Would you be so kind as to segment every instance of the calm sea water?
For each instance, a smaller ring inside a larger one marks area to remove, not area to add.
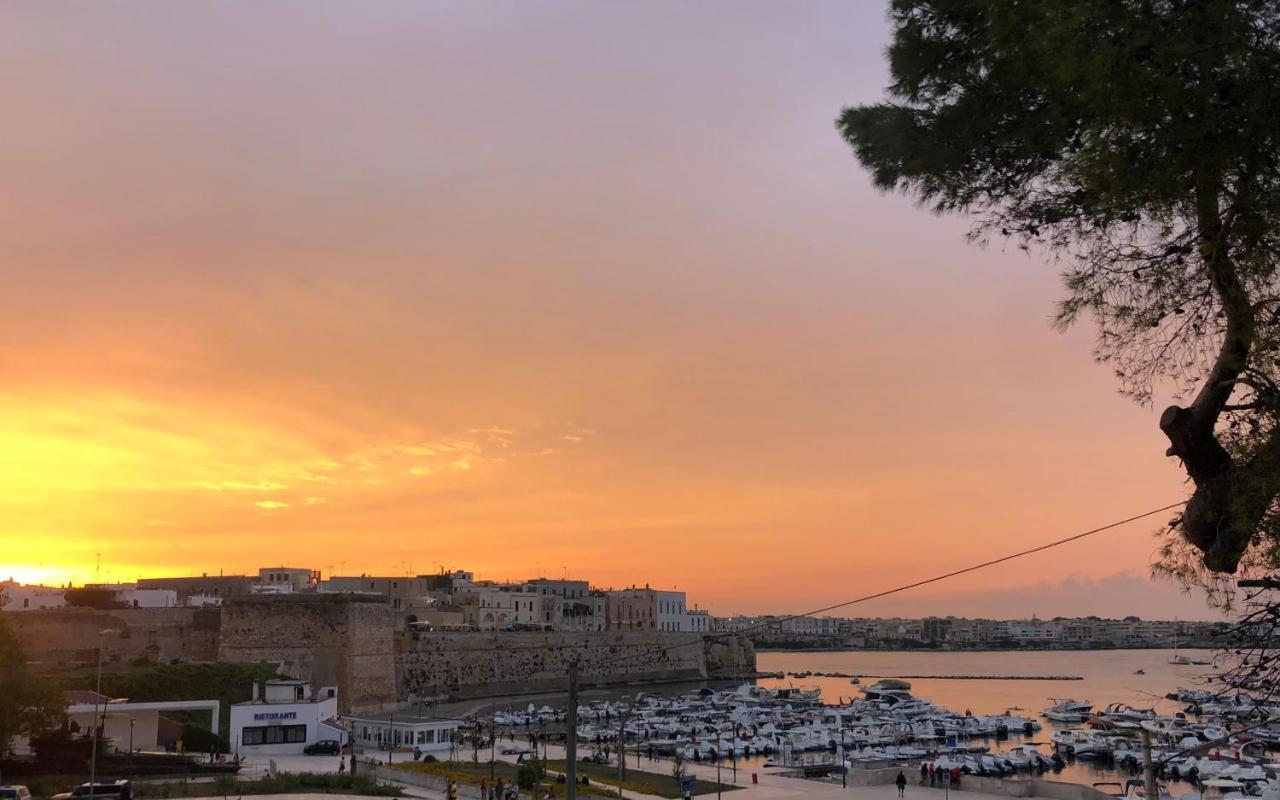
[[[962,713],[967,709],[976,714],[1001,713],[1012,708],[1041,722],[1043,729],[1025,740],[1039,742],[1044,753],[1052,752],[1049,736],[1057,726],[1039,717],[1039,712],[1050,704],[1050,698],[1074,698],[1093,702],[1098,709],[1115,702],[1166,712],[1181,711],[1186,704],[1168,700],[1163,696],[1179,687],[1199,687],[1212,667],[1176,666],[1169,663],[1176,652],[1171,650],[1114,650],[1110,651],[960,652],[864,651],[817,653],[793,652],[760,652],[756,661],[761,672],[834,672],[885,677],[966,675],[1033,676],[1076,676],[1082,680],[957,680],[938,678],[908,678],[914,695]],[[760,679],[761,686],[819,686],[827,703],[860,696],[859,688],[845,678]],[[1046,778],[1089,785],[1098,782],[1123,780],[1129,776],[1093,762],[1080,761],[1069,764],[1061,773],[1047,773]],[[998,751],[1023,740],[1016,737],[1006,741],[987,741],[991,751]],[[1183,651],[1195,659],[1211,658],[1210,651]]]
[[[1163,699],[1165,694],[1181,686],[1196,687],[1212,668],[1170,665],[1174,650],[1103,650],[1093,651],[945,652],[899,651],[877,652],[860,651],[815,653],[793,652],[760,652],[757,657],[758,669],[771,672],[831,672],[897,677],[909,675],[937,675],[1077,676],[1083,680],[960,680],[909,678],[914,695],[962,712],[968,708],[976,714],[999,713],[1015,707],[1038,714],[1053,697],[1090,700],[1099,708],[1116,701],[1172,713],[1185,705]],[[859,689],[846,678],[761,679],[761,686],[812,685],[820,687],[827,702],[837,702],[840,697],[860,697]],[[1211,651],[1183,651],[1184,655],[1198,659],[1211,657]]]

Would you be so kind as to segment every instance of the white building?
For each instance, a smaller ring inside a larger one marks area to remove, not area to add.
[[[4,601],[0,608],[4,611],[27,611],[62,607],[66,605],[63,588],[34,585],[21,585],[11,580],[0,582],[0,598]]]
[[[448,751],[453,745],[457,730],[464,722],[458,719],[434,717],[423,717],[401,714],[384,714],[364,716],[349,716],[346,720],[350,726],[352,741],[362,747],[388,750],[394,748],[413,749],[418,748],[426,752]]]
[[[466,626],[476,630],[489,631],[500,630],[514,620],[514,607],[511,594],[491,587],[472,587],[454,594],[454,603],[463,610],[463,619]]]
[[[171,589],[147,588],[139,588],[137,584],[107,584],[86,584],[84,589],[98,590],[112,593],[114,601],[121,606],[129,608],[170,608],[178,606],[178,595],[176,591]]]
[[[711,618],[708,612],[704,610],[691,610],[685,615],[685,619],[680,623],[684,626],[680,630],[696,633],[709,633],[711,630]]]
[[[319,573],[310,569],[279,566],[260,568],[258,583],[254,585],[253,591],[259,593],[290,593],[316,590],[319,580]]]
[[[1033,619],[1029,621],[1023,620],[1012,620],[1005,623],[1008,638],[1020,642],[1051,642],[1059,640],[1061,634],[1059,626],[1055,623]]]
[[[670,632],[682,630],[682,623],[687,623],[686,597],[685,592],[657,590],[656,595],[657,610],[656,619],[658,630]]]
[[[209,730],[216,735],[219,731],[219,715],[220,703],[217,699],[186,701],[131,702],[124,698],[111,698],[86,690],[65,691],[67,720],[70,730],[81,733],[90,733],[96,725],[99,737],[106,742],[108,747],[126,752],[162,750],[181,734],[182,726],[164,718],[163,713],[172,711],[203,712],[209,713]]]
[[[135,585],[120,588],[116,592],[116,601],[132,608],[170,608],[178,605],[177,591],[166,589],[140,589]]]
[[[346,732],[337,719],[337,705],[336,688],[323,687],[318,695],[313,693],[311,682],[296,680],[273,680],[265,683],[260,694],[258,684],[254,684],[254,699],[244,703],[233,704],[230,709],[230,740],[236,752],[272,754],[301,754],[307,745],[324,740],[335,740],[342,744],[347,742]]]

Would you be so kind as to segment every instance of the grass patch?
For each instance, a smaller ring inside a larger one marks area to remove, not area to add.
[[[669,798],[679,798],[683,796],[679,785],[670,773],[657,773],[644,771],[628,766],[625,771],[625,778],[621,785],[623,790]],[[614,787],[618,786],[617,773],[617,765],[604,765],[592,762],[579,762],[578,769],[579,774],[585,774],[594,782]],[[713,794],[719,791],[731,791],[742,787],[732,784],[725,784],[697,779],[693,791],[694,795]],[[548,769],[558,772],[563,772],[566,766],[564,760],[553,760],[547,763]],[[616,797],[616,791],[608,795]]]
[[[486,762],[454,761],[411,762],[392,764],[396,770],[422,773],[466,783],[490,782],[490,764]],[[504,761],[496,761],[493,766],[494,778],[508,784],[516,781],[517,769],[515,765]]]
[[[435,762],[411,762],[393,765],[396,770],[422,773],[455,780],[461,783],[477,784],[490,781],[490,766],[488,762],[456,762],[439,761]],[[540,798],[549,790],[554,797],[565,797],[565,784],[560,784],[552,777],[539,784],[533,791],[522,789],[521,794]],[[518,768],[515,764],[498,760],[494,765],[494,775],[505,784],[511,784],[517,781]],[[616,791],[593,784],[585,786],[579,785],[577,795],[583,797],[617,798]]]
[[[240,781],[230,778],[219,778],[212,781],[197,781],[138,783],[134,785],[135,797],[152,800],[162,800],[169,798],[309,793],[401,797],[400,787],[381,783],[368,776],[344,774],[289,773],[284,772],[271,777],[250,781]]]

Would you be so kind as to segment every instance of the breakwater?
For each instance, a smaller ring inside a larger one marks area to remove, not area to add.
[[[1063,675],[1001,675],[979,674],[902,674],[884,675],[849,673],[811,672],[799,672],[797,673],[785,673],[785,677],[800,679],[814,677],[826,678],[865,679],[949,680],[1038,681],[1076,681],[1083,680],[1083,676]]]

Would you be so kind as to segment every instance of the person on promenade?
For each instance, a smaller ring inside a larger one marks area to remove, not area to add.
[[[898,792],[898,797],[900,798],[904,797],[905,789],[907,784],[907,780],[903,771],[899,770],[898,774],[895,781]]]
[[[920,785],[924,786],[928,780],[929,772],[928,764],[922,761],[920,769]]]
[[[937,771],[934,764],[930,762],[929,767],[929,785],[932,787],[936,787],[937,777]]]

